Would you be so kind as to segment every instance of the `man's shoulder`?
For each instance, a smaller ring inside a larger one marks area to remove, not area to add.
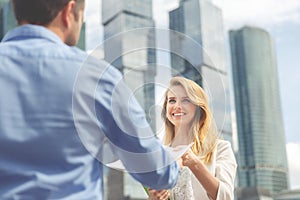
[[[104,79],[105,80],[110,79],[108,80],[113,80],[114,83],[118,82],[121,78],[122,80],[122,75],[120,71],[110,63],[105,60],[101,57],[96,55],[90,54],[85,53],[86,58],[83,61],[82,59],[80,71],[89,74],[93,73],[93,74],[98,76]]]
[[[62,48],[61,49],[61,53],[62,57],[65,57],[67,59],[71,59],[73,61],[77,61],[82,62],[88,59],[89,56],[88,53],[76,47],[71,47],[66,45]]]

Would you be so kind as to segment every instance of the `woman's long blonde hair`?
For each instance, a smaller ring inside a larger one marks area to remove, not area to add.
[[[211,110],[210,110],[207,96],[203,89],[199,85],[193,81],[182,77],[173,77],[170,81],[169,87],[165,93],[165,98],[163,106],[161,115],[165,123],[165,131],[166,133],[164,141],[164,145],[169,145],[175,137],[174,126],[167,118],[166,108],[168,100],[168,93],[172,86],[182,86],[186,92],[190,100],[193,104],[197,106],[196,112],[192,126],[191,133],[192,131],[193,141],[194,143],[191,148],[195,154],[200,156],[204,163],[210,163],[211,159],[216,143],[218,136],[215,122],[214,121]]]

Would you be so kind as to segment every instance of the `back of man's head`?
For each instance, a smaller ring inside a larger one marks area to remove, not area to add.
[[[19,24],[26,23],[41,25],[48,25],[58,14],[67,4],[69,2],[73,0],[12,0],[12,3],[14,10],[16,18]],[[82,2],[85,0],[75,0],[75,2]]]

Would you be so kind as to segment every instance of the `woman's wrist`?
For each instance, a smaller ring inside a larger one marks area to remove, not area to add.
[[[195,162],[189,166],[189,169],[193,172],[202,171],[202,170],[204,166],[201,160],[200,159],[196,159],[198,160],[195,160]]]

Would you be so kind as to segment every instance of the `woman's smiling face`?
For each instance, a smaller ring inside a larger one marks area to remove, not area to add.
[[[183,126],[189,126],[193,122],[196,111],[196,107],[197,106],[192,103],[187,95],[186,91],[184,89],[181,85],[171,86],[167,94],[167,98],[166,111],[168,120],[176,127]]]

